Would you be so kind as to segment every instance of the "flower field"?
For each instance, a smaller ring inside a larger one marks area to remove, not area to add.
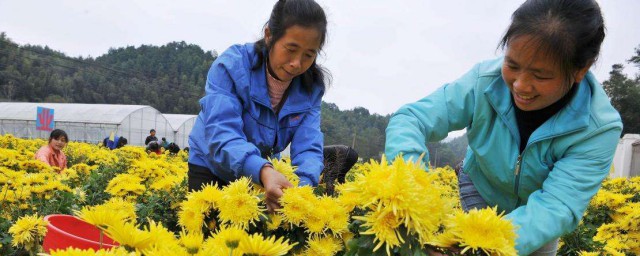
[[[200,191],[188,193],[186,184],[187,154],[147,154],[143,148],[128,146],[112,151],[96,145],[70,142],[64,150],[70,166],[62,172],[33,159],[34,152],[47,142],[43,140],[25,140],[6,135],[0,138],[0,255],[35,254],[41,252],[47,223],[42,217],[52,214],[70,214],[94,225],[121,245],[114,249],[89,250],[71,249],[50,251],[51,255],[339,255],[426,255],[438,251],[444,254],[487,255],[516,255],[514,226],[494,209],[475,210],[465,213],[460,210],[455,172],[450,168],[438,168],[425,173],[421,165],[399,159],[392,161],[383,160],[358,164],[349,172],[346,183],[337,186],[338,193],[333,196],[326,195],[323,188],[297,187],[286,189],[281,201],[282,208],[273,213],[266,212],[262,189],[244,177],[225,187],[207,186]],[[560,254],[587,255],[640,255],[639,233],[640,213],[640,178],[630,180],[620,179],[608,180],[593,201],[582,223],[574,233],[564,236]],[[275,168],[296,185],[295,167],[284,160],[271,160]]]

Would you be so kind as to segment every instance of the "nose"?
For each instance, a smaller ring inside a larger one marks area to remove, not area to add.
[[[514,81],[513,82],[513,87],[516,91],[521,92],[527,92],[531,91],[531,80],[525,75],[521,75],[523,74],[516,76]]]
[[[294,71],[298,71],[301,66],[301,60],[302,56],[295,56],[290,60],[289,65]]]

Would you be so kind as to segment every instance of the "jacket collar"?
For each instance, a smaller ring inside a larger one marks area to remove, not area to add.
[[[591,72],[588,73],[579,85],[575,94],[566,106],[535,130],[529,140],[532,142],[573,132],[587,127],[589,123],[592,87],[597,85],[595,78]],[[490,104],[506,125],[516,140],[519,141],[519,133],[515,116],[515,111],[511,101],[511,93],[503,79],[501,72],[488,87],[484,92]]]

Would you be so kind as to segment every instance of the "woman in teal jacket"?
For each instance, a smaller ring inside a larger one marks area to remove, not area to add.
[[[547,0],[530,0],[521,5],[512,15],[512,22],[500,45],[506,49],[504,57],[480,63],[455,82],[445,85],[420,101],[403,106],[392,116],[386,132],[386,154],[391,159],[401,154],[405,159],[428,161],[428,155],[419,156],[428,151],[424,141],[438,141],[446,137],[448,132],[466,128],[469,145],[459,178],[461,203],[465,210],[496,205],[517,227],[516,248],[521,255],[556,255],[558,237],[575,229],[591,199],[607,176],[622,128],[621,120],[601,86],[588,70],[596,59],[604,36],[604,22],[596,1]]]
[[[284,188],[292,186],[283,175],[275,171],[267,159],[276,157],[290,144],[292,165],[297,166],[296,174],[300,177],[300,185],[318,185],[320,175],[323,170],[323,135],[320,129],[321,100],[325,89],[326,72],[315,61],[325,41],[327,21],[323,10],[314,0],[280,0],[275,4],[269,20],[264,29],[264,38],[255,43],[232,46],[218,57],[211,66],[207,77],[206,94],[200,101],[201,109],[190,135],[189,167],[188,178],[190,190],[199,190],[204,183],[216,183],[221,186],[242,177],[250,177],[254,183],[264,186],[267,207],[271,210],[279,207],[278,200]]]

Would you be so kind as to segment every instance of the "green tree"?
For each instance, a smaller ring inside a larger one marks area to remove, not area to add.
[[[610,97],[612,105],[619,111],[623,122],[623,134],[630,133],[640,133],[640,112],[637,111],[640,109],[640,101],[637,100],[640,98],[640,80],[637,76],[635,79],[629,79],[623,72],[624,66],[621,64],[614,64],[609,79],[603,82],[603,87],[608,96]],[[638,60],[640,55],[636,55],[631,60]]]

